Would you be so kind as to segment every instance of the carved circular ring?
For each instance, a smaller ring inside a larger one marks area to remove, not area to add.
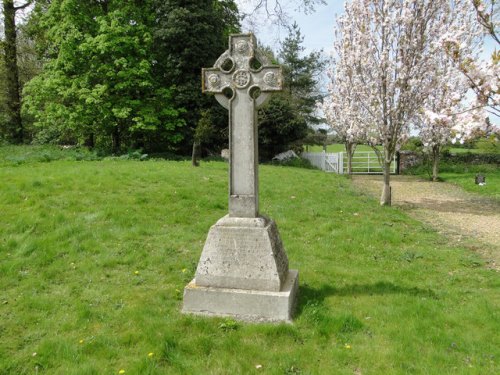
[[[237,70],[233,75],[232,79],[234,84],[237,88],[245,88],[249,85],[250,81],[250,74],[248,71],[244,70]]]
[[[264,76],[263,81],[269,86],[277,86],[278,80],[278,79],[277,75],[273,72],[267,72]]]
[[[219,76],[216,74],[211,74],[208,78],[209,86],[212,88],[216,89],[220,87],[220,83],[221,83]]]
[[[235,46],[237,52],[243,54],[247,52],[249,48],[248,42],[244,41],[245,40],[241,40],[237,42]]]

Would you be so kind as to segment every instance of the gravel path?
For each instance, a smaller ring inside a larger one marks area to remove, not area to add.
[[[391,181],[393,200],[392,204],[402,208],[415,218],[430,225],[454,242],[464,244],[482,255],[489,267],[500,270],[500,202],[467,192],[455,185],[446,183],[434,183],[411,176],[392,176]],[[375,196],[380,197],[382,186],[382,176],[373,176],[357,175],[352,178],[356,188]]]

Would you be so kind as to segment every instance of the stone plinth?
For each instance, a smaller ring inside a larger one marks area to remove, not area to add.
[[[275,222],[264,218],[234,218],[226,216],[213,225],[209,231],[197,269],[195,278],[198,286],[270,291],[279,292],[288,272],[288,259],[285,252]]]
[[[298,271],[288,269],[288,260],[275,222],[266,218],[235,218],[226,216],[211,227],[199,262],[194,280],[185,288],[183,312],[207,315],[230,316],[239,319],[254,321],[291,321],[298,284]]]
[[[296,298],[298,287],[298,270],[290,270],[280,292],[277,292],[222,288],[218,288],[198,286],[195,278],[191,283],[187,285],[184,291],[184,301],[183,312],[199,315],[208,316],[225,316],[240,320],[251,322],[284,322],[291,323],[295,308]]]

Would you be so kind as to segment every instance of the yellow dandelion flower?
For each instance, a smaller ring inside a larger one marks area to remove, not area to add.
[[[135,275],[139,275],[139,271],[137,269],[134,273]]]
[[[124,369],[120,369],[122,370],[119,370],[118,374],[125,374],[125,370]]]
[[[347,344],[345,344],[345,348],[347,349],[351,349],[351,345]]]
[[[149,353],[148,354],[149,359],[150,358],[154,356],[154,354],[155,353],[151,352]]]
[[[183,270],[182,268],[182,273],[188,272],[187,271],[187,270],[185,267]]]
[[[82,339],[78,341],[80,342],[78,343],[83,344],[84,342],[84,340]]]

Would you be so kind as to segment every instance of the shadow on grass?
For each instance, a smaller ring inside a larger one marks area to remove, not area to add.
[[[434,299],[438,298],[435,292],[429,289],[423,289],[416,287],[407,287],[399,286],[389,282],[379,282],[371,284],[353,284],[338,288],[326,284],[319,288],[313,288],[307,284],[299,285],[299,299],[296,314],[297,317],[303,312],[305,307],[312,304],[321,305],[328,296],[366,296],[379,295],[402,294],[419,297],[425,297]]]

